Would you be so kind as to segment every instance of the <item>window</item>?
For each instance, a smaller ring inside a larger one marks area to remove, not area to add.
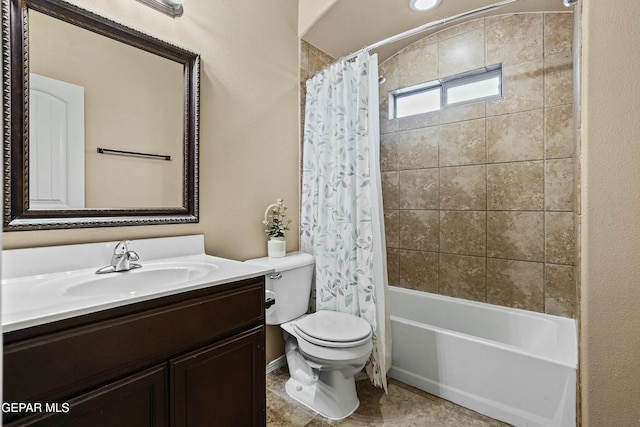
[[[389,119],[404,117],[436,111],[444,108],[488,100],[502,98],[502,68],[500,63],[492,66],[406,88],[396,90],[389,93]]]
[[[456,79],[443,83],[445,102],[446,107],[475,102],[491,99],[500,98],[502,92],[501,69],[487,72],[476,75]]]
[[[398,94],[395,99],[395,109],[397,117],[402,117],[429,112],[436,111],[441,109],[441,86],[428,88],[414,91],[404,94]]]

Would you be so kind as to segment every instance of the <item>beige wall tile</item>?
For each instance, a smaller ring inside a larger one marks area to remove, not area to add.
[[[537,261],[544,262],[544,212],[514,212],[496,211],[487,213],[487,256],[514,260]]]
[[[471,31],[481,29],[485,26],[485,19],[478,19],[471,21],[462,23],[446,29],[442,30],[435,34],[436,40],[441,42]]]
[[[544,205],[544,161],[534,161],[532,162],[523,162],[496,164],[487,165],[487,206],[489,210],[542,210]]]
[[[544,74],[545,80],[544,94],[545,98],[545,107],[550,107],[572,103],[573,89],[573,57],[571,51],[562,51],[545,57],[545,70]]]
[[[387,258],[387,268],[388,284],[391,286],[398,286],[399,282],[399,274],[400,270],[399,261],[399,250],[394,248],[387,248],[386,254]]]
[[[569,292],[575,254],[574,229],[569,230],[571,210],[578,199],[573,178],[580,163],[574,160],[575,146],[571,84],[571,14],[544,14],[505,15],[477,20],[455,26],[417,42],[381,65],[380,72],[387,80],[380,86],[381,120],[381,149],[384,199],[390,282],[415,289],[527,309],[574,317],[577,310]],[[449,108],[442,111],[387,121],[388,92],[408,84],[428,80],[435,73],[441,77],[478,68],[482,55],[486,55],[488,64],[503,61],[504,91],[502,99]],[[449,48],[476,47],[472,55],[465,57]],[[402,61],[413,64],[403,70]],[[434,47],[439,57],[433,62]],[[459,54],[458,64],[450,61]],[[480,30],[484,36],[473,37]]]
[[[545,277],[545,312],[549,314],[571,318],[575,317],[576,309],[576,296],[574,267],[572,266],[550,264],[546,264],[545,268],[546,272]]]
[[[404,170],[399,172],[399,204],[401,209],[438,209],[439,200],[438,195],[438,169],[428,169]]]
[[[440,252],[464,255],[486,256],[487,217],[487,213],[483,211],[440,211]]]
[[[306,94],[306,81],[311,78],[326,66],[334,62],[334,58],[305,41],[302,39],[300,46],[299,89],[300,115],[299,119],[300,123],[300,129],[304,129]]]
[[[546,262],[550,263],[559,264],[573,265],[575,255],[574,216],[574,212],[548,212],[545,214],[546,246]]]
[[[378,95],[378,99],[380,103],[380,134],[395,132],[398,130],[398,120],[389,120],[389,92],[398,88],[398,58],[396,54],[384,62],[378,67],[378,74],[385,77],[384,84],[378,86],[379,90]]]
[[[503,98],[497,100],[487,101],[487,115],[491,116],[518,112],[543,108],[544,104],[544,83],[543,60],[527,62],[516,65],[503,67]]]
[[[439,150],[439,158],[440,166],[453,166],[486,163],[486,151],[485,120],[483,119],[440,125]]]
[[[400,214],[398,210],[386,210],[385,208],[384,212],[385,232],[385,236],[386,246],[389,248],[400,248]]]
[[[490,163],[544,159],[544,120],[543,109],[518,113],[498,116],[487,118],[487,161]]]
[[[311,45],[307,42],[301,39],[300,52],[300,80],[302,84],[310,77],[309,72],[309,52]]]
[[[471,104],[449,107],[446,108],[440,111],[439,119],[441,124],[472,120],[474,119],[483,118],[486,116],[486,101]]]
[[[336,61],[334,58],[322,51],[316,48],[311,45],[308,56],[308,70],[311,77],[315,76],[319,72],[329,65]]]
[[[439,261],[439,293],[444,295],[478,301],[482,302],[486,301],[486,290],[485,286],[486,276],[486,258],[445,254],[441,254]]]
[[[379,110],[379,118],[380,134],[384,134],[388,133],[397,132],[399,128],[399,123],[397,119],[389,119],[388,108],[388,99],[384,98],[386,99],[381,99]]]
[[[438,167],[438,143],[439,131],[437,126],[432,126],[406,131],[398,132],[398,169],[410,169]]]
[[[485,66],[485,56],[484,49],[485,39],[484,28],[480,28],[463,33],[451,38],[439,41],[437,45],[438,77],[446,77],[480,68]]]
[[[398,133],[390,133],[380,135],[380,167],[381,171],[394,171],[398,170],[398,144],[400,137]]]
[[[540,312],[544,312],[544,264],[540,263],[487,258],[487,302],[522,309]]]
[[[396,119],[398,128],[400,130],[407,130],[420,128],[437,125],[439,120],[439,113],[437,110],[436,112],[432,112],[404,117]]]
[[[379,86],[379,100],[382,104],[382,101],[388,99],[388,92],[399,88],[398,77],[398,56],[394,55],[381,64],[379,66],[379,76],[384,77],[384,82]]]
[[[398,87],[402,88],[433,80],[438,78],[438,47],[437,43],[419,44],[414,43],[403,50],[397,55],[398,69],[403,71],[398,76]]]
[[[487,65],[503,63],[503,64],[514,65],[523,62],[536,61],[542,59],[543,33],[543,20],[541,14],[523,14],[519,15],[512,15],[492,25],[487,25]]]
[[[440,189],[439,193],[440,201],[440,209],[457,210],[486,210],[486,165],[476,165],[472,166],[448,167],[440,169]]]
[[[396,170],[391,172],[382,172],[381,175],[382,186],[383,204],[385,209],[399,209],[400,205],[399,173]]]
[[[574,207],[573,203],[574,197],[574,184],[573,180],[574,172],[574,162],[573,158],[566,158],[564,159],[555,159],[546,161],[545,176],[545,210],[554,211],[572,211]]]
[[[510,14],[499,14],[501,15],[492,16],[488,16],[488,17],[484,19],[485,23],[485,25],[488,29],[491,25],[494,25],[499,22],[503,20],[507,19],[512,15]]]
[[[413,289],[434,293],[438,293],[438,254],[434,252],[399,250],[399,286],[404,288]]]
[[[563,105],[557,107],[545,108],[545,152],[546,158],[554,158],[573,157],[575,149],[574,127],[573,120],[573,109],[572,105]]]
[[[437,252],[439,247],[439,215],[437,210],[404,210],[399,212],[400,248],[404,249],[425,250]]]
[[[487,65],[501,63],[511,65],[518,64],[524,62],[541,60],[543,55],[543,16],[540,14],[516,14],[486,26],[487,48]]]
[[[549,13],[544,15],[544,44],[545,56],[563,51],[572,49],[573,39],[573,25],[574,17],[572,13]]]

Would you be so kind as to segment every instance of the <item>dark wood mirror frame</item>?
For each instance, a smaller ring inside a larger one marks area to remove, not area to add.
[[[199,83],[200,59],[198,55],[60,0],[2,0],[3,105],[4,179],[4,215],[3,222],[5,231],[79,228],[113,226],[170,224],[198,222],[199,199],[198,162],[199,140]],[[183,206],[175,208],[97,209],[63,210],[29,210],[28,168],[29,138],[28,114],[29,108],[28,89],[29,85],[28,38],[28,10],[33,10],[184,65],[183,172]]]

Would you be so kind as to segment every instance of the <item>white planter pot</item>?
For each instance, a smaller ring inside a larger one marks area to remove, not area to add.
[[[286,241],[282,238],[273,238],[268,241],[268,257],[284,257],[286,254]]]

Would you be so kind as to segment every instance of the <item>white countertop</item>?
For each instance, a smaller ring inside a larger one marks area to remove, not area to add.
[[[170,295],[260,276],[274,271],[270,268],[204,254],[204,240],[202,235],[165,238],[134,240],[129,248],[139,253],[141,268],[127,272],[96,275],[95,270],[109,264],[114,247],[117,242],[72,245],[3,251],[2,308],[2,327],[4,332],[12,331]],[[121,278],[129,282],[125,291],[119,291],[115,285]],[[169,278],[176,270],[183,277],[175,285]],[[140,279],[140,290],[130,285]],[[73,289],[90,290],[78,293]],[[162,284],[158,277],[167,279]],[[76,286],[91,285],[82,289]]]

